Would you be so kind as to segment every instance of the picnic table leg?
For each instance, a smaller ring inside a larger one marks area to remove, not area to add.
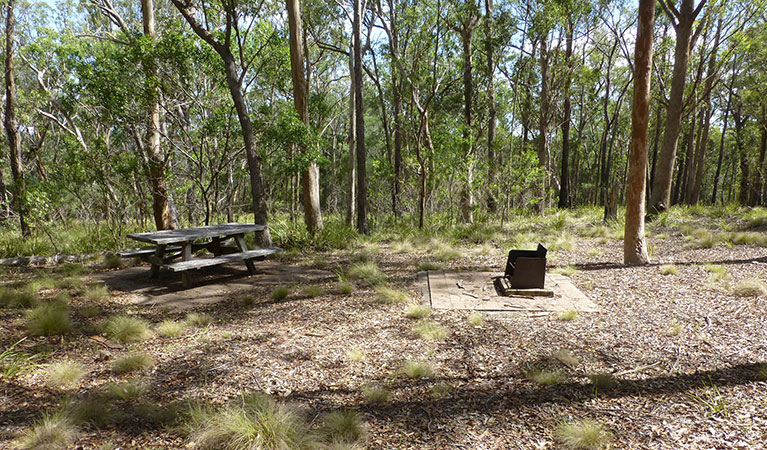
[[[234,238],[238,246],[240,251],[245,252],[249,250],[245,242],[243,234],[235,234]],[[255,267],[253,261],[250,259],[246,259],[245,262],[246,265],[250,274],[255,274]]]
[[[191,259],[192,253],[192,242],[186,242],[182,244],[182,261],[187,261]],[[193,283],[193,277],[190,269],[187,271],[182,272],[182,281],[184,288],[190,288]]]
[[[157,279],[159,275],[160,265],[161,267],[166,245],[164,244],[158,244],[155,251],[154,256],[149,258],[152,264],[150,271],[150,275],[152,279]]]
[[[221,241],[220,237],[214,237],[211,242],[209,246],[210,251],[215,255],[213,256],[219,256],[222,254],[221,247],[220,248]]]

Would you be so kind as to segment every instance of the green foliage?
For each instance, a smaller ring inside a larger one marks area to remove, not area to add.
[[[27,312],[27,324],[28,333],[33,336],[49,336],[66,334],[71,332],[73,328],[69,313],[68,306],[53,302],[43,304]]]
[[[149,324],[145,321],[138,318],[122,315],[117,315],[109,318],[104,326],[104,331],[109,338],[116,341],[125,343],[138,342],[145,340],[150,337]]]
[[[104,267],[111,269],[121,268],[123,266],[123,262],[121,257],[115,253],[109,252],[104,254],[103,259],[103,263]]]
[[[365,351],[359,348],[352,348],[346,352],[346,356],[349,360],[354,361],[360,361],[364,359],[365,355]]]
[[[472,312],[469,316],[469,322],[472,326],[477,327],[483,324],[484,322],[484,316],[482,313],[478,312]]]
[[[28,355],[24,353],[15,351],[15,349],[25,338],[16,342],[9,347],[0,352],[0,374],[2,378],[13,379],[23,372],[36,366],[32,361],[36,358],[36,355]]]
[[[568,266],[562,266],[556,267],[550,270],[551,273],[560,274],[570,277],[575,273],[578,272],[576,268],[570,265],[566,265]]]
[[[608,373],[597,373],[588,376],[595,390],[602,391],[612,388],[616,383],[617,381],[613,375]]]
[[[340,216],[324,215],[324,226],[322,230],[314,235],[309,234],[303,223],[290,221],[287,216],[279,216],[273,219],[270,218],[269,226],[274,245],[288,250],[295,249],[304,251],[309,250],[319,250],[346,249],[355,245],[360,237],[354,229],[346,226],[344,220]]]
[[[425,261],[426,262],[420,262],[417,267],[418,271],[431,271],[444,270],[445,266],[441,263]]]
[[[303,290],[303,295],[309,298],[314,298],[325,294],[325,290],[319,286],[309,286]]]
[[[709,378],[709,383],[703,383],[703,385],[694,392],[686,394],[689,396],[698,404],[702,407],[708,416],[718,415],[722,414],[725,418],[729,417],[729,403],[716,385]]]
[[[154,365],[155,361],[146,353],[133,353],[121,356],[115,359],[112,364],[112,371],[119,374],[146,370]]]
[[[351,282],[343,280],[339,280],[336,284],[336,285],[335,289],[338,294],[343,295],[348,295],[352,293],[354,289],[354,285]]]

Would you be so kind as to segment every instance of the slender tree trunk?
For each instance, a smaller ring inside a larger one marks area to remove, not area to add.
[[[743,141],[743,130],[747,121],[747,117],[743,116],[741,112],[742,105],[738,103],[733,112],[733,116],[735,128],[736,149],[738,153],[740,169],[741,174],[740,179],[738,195],[738,201],[740,205],[744,206],[748,204],[748,195],[750,188],[751,176],[749,163],[747,153]]]
[[[349,189],[347,193],[347,198],[346,221],[347,226],[351,226],[355,224],[356,212],[356,152],[356,118],[357,114],[356,101],[356,82],[354,72],[354,46],[352,45],[349,56],[350,84],[349,109]]]
[[[472,71],[473,67],[472,58],[472,43],[475,18],[467,18],[461,30],[461,38],[463,46],[463,85],[464,107],[464,124],[462,136],[462,147],[463,161],[466,178],[461,191],[461,215],[463,223],[473,223],[473,206],[474,202],[473,189],[473,164],[474,155],[473,130],[473,80]]]
[[[751,206],[762,205],[764,200],[762,196],[762,189],[764,178],[764,168],[765,158],[767,155],[767,129],[766,125],[767,113],[767,106],[762,102],[761,109],[760,137],[758,166],[755,175],[755,180],[752,192],[753,198]]]
[[[354,75],[355,81],[356,137],[357,189],[356,205],[357,213],[357,229],[360,233],[369,234],[369,229],[367,214],[367,185],[365,137],[364,132],[363,87],[363,80],[361,32],[362,10],[361,0],[354,0],[353,32],[354,36]]]
[[[566,25],[566,46],[565,59],[566,71],[564,85],[564,116],[562,124],[562,151],[561,174],[559,198],[558,204],[559,208],[571,208],[571,202],[569,188],[570,129],[571,115],[571,107],[570,92],[572,67],[573,37],[573,24],[572,19],[569,19]]]
[[[157,61],[152,57],[147,57],[143,64],[148,87],[147,92],[150,97],[147,113],[147,118],[145,144],[149,165],[150,184],[153,198],[153,213],[156,226],[158,230],[175,229],[176,225],[171,215],[169,198],[165,170],[165,163],[160,144],[160,125],[159,102],[160,92],[157,80]],[[156,41],[155,18],[154,13],[153,0],[141,0],[143,27],[144,35],[152,41]]]
[[[731,79],[728,91],[728,95],[724,111],[723,123],[720,141],[718,160],[714,178],[711,204],[716,205],[716,197],[718,189],[719,180],[721,172],[724,154],[724,147],[728,123],[728,116],[729,116],[732,99],[732,91],[734,84],[736,63],[734,59],[733,63]]]
[[[684,93],[689,59],[693,35],[692,30],[696,16],[694,0],[682,0],[677,18],[678,22],[675,26],[676,34],[675,59],[663,142],[658,163],[659,163],[650,199],[651,212],[655,213],[667,210],[670,202],[674,164],[675,160],[684,104]],[[701,6],[706,0],[701,0]]]
[[[27,210],[26,191],[23,169],[21,142],[21,137],[16,118],[16,92],[14,68],[14,50],[15,37],[14,33],[15,23],[15,0],[8,0],[6,7],[6,27],[5,32],[6,36],[5,61],[5,112],[4,125],[7,135],[10,153],[10,161],[12,177],[14,185],[13,194],[13,208],[19,216],[21,234],[24,239],[30,235],[30,229],[26,221]]]
[[[545,171],[544,177],[541,181],[540,203],[538,204],[539,212],[543,212],[548,206],[548,185],[549,171],[548,150],[549,146],[547,132],[548,134],[549,104],[549,86],[548,71],[549,67],[548,52],[548,35],[545,33],[541,35],[540,65],[541,73],[540,113],[539,126],[539,139],[537,153],[539,164]]]
[[[493,7],[493,0],[485,0],[486,32],[485,42],[486,46],[488,75],[488,84],[487,88],[488,104],[487,157],[487,202],[488,210],[494,213],[497,211],[497,194],[495,190],[496,176],[496,165],[495,142],[497,115],[494,80],[495,66],[494,58],[493,33],[494,28]]]
[[[629,171],[624,234],[624,263],[636,265],[650,263],[646,245],[644,230],[645,200],[645,190],[647,167],[650,87],[651,83],[655,0],[640,0],[637,38],[635,46],[635,83],[632,113],[632,125],[629,158]]]
[[[304,64],[303,33],[299,0],[286,0],[286,6],[288,14],[289,30],[289,42],[294,101],[294,105],[300,120],[309,126],[309,119],[307,99],[308,95],[308,86]],[[301,173],[301,202],[303,207],[305,224],[311,235],[323,229],[323,224],[320,206],[319,189],[319,169],[316,161],[309,161]],[[301,151],[307,153],[308,148]]]

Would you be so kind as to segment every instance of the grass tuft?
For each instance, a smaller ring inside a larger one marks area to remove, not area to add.
[[[362,262],[352,265],[348,273],[350,278],[363,281],[372,286],[380,285],[386,282],[387,277],[378,267],[375,262],[370,261],[366,262]]]
[[[250,394],[231,402],[220,410],[215,411],[201,409],[192,415],[192,426],[191,440],[195,448],[206,449],[231,449],[235,450],[246,449],[300,449],[315,448],[317,444],[297,411],[262,394]]]
[[[431,308],[425,305],[417,304],[410,304],[406,309],[405,313],[405,317],[411,319],[423,319],[429,316],[431,312]]]
[[[288,288],[284,286],[280,286],[276,287],[272,290],[271,295],[272,300],[277,301],[281,301],[287,298],[290,292],[289,288]]]
[[[56,388],[71,388],[77,386],[87,372],[86,367],[77,362],[71,361],[61,361],[50,365],[45,369],[46,381],[47,385]]]
[[[27,312],[27,325],[28,333],[33,336],[49,336],[66,334],[71,332],[73,328],[69,313],[68,307],[59,303],[46,303],[35,308]]]
[[[15,351],[15,347],[26,338],[24,338],[11,345],[0,353],[0,376],[7,379],[12,379],[16,377],[25,370],[32,368],[36,366],[32,361],[38,355],[28,355],[24,353]]]
[[[336,293],[340,295],[348,295],[352,293],[354,289],[354,285],[350,282],[345,280],[339,280],[336,284],[335,289]]]
[[[44,415],[41,420],[37,423],[18,440],[16,447],[20,449],[31,450],[56,450],[68,448],[75,440],[77,433],[77,428],[67,416],[60,414]]]
[[[439,340],[444,339],[447,335],[446,331],[439,323],[431,321],[425,320],[418,323],[412,327],[412,331],[419,337],[426,340]]]
[[[362,391],[363,395],[368,403],[375,404],[382,404],[388,401],[390,395],[390,391],[380,386],[363,386]]]
[[[111,383],[107,385],[107,392],[109,396],[114,399],[125,400],[132,400],[137,398],[143,394],[147,389],[146,385],[140,382],[134,381],[128,381],[120,383]]]
[[[613,375],[608,373],[597,373],[588,376],[594,388],[601,391],[609,389],[615,385],[617,381]]]
[[[340,442],[351,444],[358,443],[364,441],[367,435],[367,430],[358,413],[352,410],[348,410],[330,412],[323,417],[319,432],[325,441],[337,443]]]
[[[761,363],[756,365],[755,370],[755,378],[759,381],[767,381],[767,363]]]
[[[108,338],[116,341],[126,343],[139,342],[149,338],[150,334],[148,323],[142,319],[121,315],[109,317],[105,325],[104,330]]]
[[[303,290],[303,295],[308,298],[313,298],[318,297],[325,294],[325,290],[322,287],[318,286],[309,286]]]
[[[430,387],[429,390],[433,398],[440,399],[445,397],[453,391],[454,387],[450,383],[444,382],[438,382]]]
[[[463,257],[463,253],[457,249],[447,244],[442,242],[437,242],[431,252],[432,257],[438,261],[446,262],[455,259]]]
[[[736,295],[742,297],[752,297],[763,296],[767,295],[767,288],[763,282],[759,280],[753,279],[747,279],[743,280],[733,287],[732,291]]]
[[[552,358],[553,358],[565,365],[571,368],[578,366],[579,360],[574,356],[566,349],[560,349],[552,354]]]
[[[567,266],[562,266],[553,268],[550,272],[552,273],[564,275],[568,277],[570,277],[575,273],[577,272],[577,269],[571,265],[565,265]]]
[[[99,301],[104,300],[110,297],[109,291],[106,285],[98,283],[90,285],[85,289],[82,295],[88,300],[93,301]]]
[[[105,268],[114,269],[120,268],[124,265],[121,257],[115,253],[108,252],[103,255],[103,264]]]
[[[112,371],[119,374],[140,371],[144,370],[154,365],[155,361],[146,353],[132,353],[116,358],[112,364]]]
[[[446,265],[438,262],[434,262],[426,261],[418,264],[417,269],[419,271],[431,271],[444,270]]]
[[[375,289],[375,298],[378,303],[389,304],[402,303],[406,302],[410,299],[409,295],[405,292],[397,289],[385,286],[380,286]]]
[[[430,377],[434,375],[434,369],[429,363],[422,361],[406,361],[402,368],[401,372],[408,377],[417,379]]]
[[[578,314],[577,310],[573,309],[566,309],[568,310],[561,311],[558,316],[560,320],[565,321],[572,321],[576,319],[578,315]]]
[[[35,306],[39,303],[39,299],[34,293],[4,287],[0,289],[0,306],[19,308],[31,308]]]
[[[204,328],[208,326],[213,322],[213,318],[210,314],[204,313],[196,313],[192,312],[187,314],[185,318],[184,322],[187,326],[191,326],[200,328]]]
[[[678,336],[682,332],[684,327],[683,324],[675,320],[671,322],[667,328],[664,333],[664,335],[669,337]]]
[[[596,450],[604,448],[608,445],[611,439],[611,433],[605,429],[603,425],[595,421],[586,419],[584,420],[563,423],[557,428],[556,433],[557,438],[565,448],[575,450]]]
[[[485,319],[483,314],[475,311],[476,312],[472,312],[469,316],[469,322],[472,326],[477,327],[483,324]]]
[[[346,352],[346,356],[349,360],[354,361],[360,361],[364,359],[365,355],[365,354],[364,350],[356,347],[351,349],[350,349]]]
[[[176,337],[180,336],[186,326],[186,322],[179,322],[171,320],[165,320],[156,326],[157,333],[164,337]]]
[[[547,368],[532,366],[534,367],[529,367],[524,371],[524,375],[530,380],[545,385],[553,385],[561,383],[566,379],[566,375],[560,369],[545,369]]]
[[[660,273],[663,275],[676,275],[677,273],[677,267],[673,264],[665,264],[660,266]]]
[[[705,267],[707,271],[711,274],[709,278],[709,282],[711,283],[726,282],[729,278],[729,272],[727,268],[722,265],[710,264],[706,264]]]
[[[82,279],[78,275],[73,275],[67,277],[56,280],[56,287],[64,289],[79,289],[82,287],[83,283]]]

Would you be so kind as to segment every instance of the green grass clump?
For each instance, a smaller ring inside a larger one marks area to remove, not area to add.
[[[284,286],[280,286],[276,287],[272,290],[271,295],[272,300],[277,301],[281,301],[287,298],[290,292],[289,288],[288,288]]]
[[[110,296],[109,290],[108,290],[106,285],[99,283],[87,286],[82,295],[86,299],[92,301],[100,301],[109,298]]]
[[[733,293],[738,296],[743,297],[752,297],[763,296],[767,295],[767,288],[763,282],[759,280],[753,279],[747,279],[741,281],[732,288]]]
[[[666,336],[671,337],[679,335],[683,330],[684,327],[683,324],[677,321],[672,321],[667,328],[664,333]]]
[[[416,304],[412,304],[407,307],[405,312],[405,316],[410,319],[423,319],[429,316],[431,312],[431,308],[425,305]]]
[[[109,252],[103,255],[103,263],[104,267],[112,269],[121,268],[123,264],[122,258],[118,255],[114,253]]]
[[[82,274],[86,270],[82,263],[65,263],[58,266],[55,271],[66,276],[70,276]]]
[[[68,307],[59,303],[45,303],[27,312],[27,322],[26,324],[29,334],[33,336],[49,336],[66,334],[71,332],[73,328],[69,313]]]
[[[144,353],[132,353],[116,358],[112,364],[112,371],[119,374],[140,371],[144,370],[154,365],[155,361],[148,355]]]
[[[594,388],[598,390],[603,391],[609,389],[615,385],[617,381],[613,375],[608,373],[598,373],[589,375],[589,378]]]
[[[348,410],[341,411],[336,411],[328,413],[322,418],[322,423],[318,431],[325,441],[335,443],[357,444],[365,440],[367,434],[367,430],[358,413],[352,410]]]
[[[252,306],[256,304],[257,300],[255,296],[251,294],[246,294],[237,298],[237,301],[243,306],[248,307]]]
[[[388,401],[390,395],[390,391],[380,386],[363,386],[362,391],[363,395],[368,403],[375,404],[382,404]]]
[[[445,243],[439,242],[435,246],[431,251],[432,257],[438,261],[446,262],[455,259],[459,258],[463,256],[462,252]]]
[[[755,378],[759,381],[767,381],[767,363],[761,363],[756,365],[755,370]]]
[[[345,280],[339,280],[336,284],[335,289],[336,293],[340,295],[348,295],[352,293],[354,289],[354,285],[350,282]]]
[[[552,273],[564,275],[570,277],[575,273],[577,272],[577,269],[571,265],[565,265],[567,266],[562,266],[554,268],[550,271]]]
[[[566,309],[568,310],[561,311],[558,316],[560,320],[565,321],[572,321],[576,319],[578,315],[578,314],[577,310],[573,309]]]
[[[711,274],[709,278],[709,282],[716,283],[726,281],[729,279],[729,272],[727,268],[722,265],[710,264],[706,264],[705,267],[707,271]]]
[[[132,400],[137,398],[143,394],[147,389],[146,385],[140,382],[134,381],[127,381],[120,383],[111,383],[106,386],[107,393],[112,399],[127,400]]]
[[[191,427],[191,440],[195,448],[231,450],[260,449],[287,450],[317,448],[318,444],[303,419],[297,411],[262,394],[250,394],[231,402],[219,410],[200,409],[192,414]]]
[[[44,415],[30,430],[23,434],[16,444],[16,448],[27,450],[62,450],[68,448],[74,441],[78,432],[77,428],[67,416],[60,414]]]
[[[534,367],[536,366],[527,368],[524,372],[524,375],[530,380],[543,385],[552,385],[561,383],[566,379],[566,375],[560,369],[548,369],[541,367]]]
[[[483,314],[475,311],[476,312],[472,312],[469,316],[469,323],[473,326],[477,327],[483,324],[485,319]]]
[[[417,379],[430,377],[434,375],[434,369],[429,363],[421,361],[408,361],[402,366],[401,372],[408,377]]]
[[[677,274],[677,267],[673,264],[665,264],[660,266],[660,273],[663,275],[673,275]]]
[[[445,266],[444,264],[437,262],[425,261],[418,264],[417,269],[419,271],[431,271],[444,270]]]
[[[0,306],[19,308],[31,308],[35,306],[39,303],[39,299],[35,294],[21,290],[2,287],[4,288],[0,288]]]
[[[348,272],[350,278],[363,281],[372,286],[380,285],[386,282],[387,277],[378,267],[375,262],[369,261],[371,262],[362,262],[352,265]]]
[[[444,382],[438,382],[430,387],[429,390],[433,398],[438,399],[444,398],[453,391],[454,387],[450,383]]]
[[[187,314],[184,321],[187,326],[191,326],[200,328],[204,328],[208,326],[213,322],[213,318],[210,314],[204,313],[196,313],[192,312]]]
[[[47,276],[43,276],[30,281],[22,288],[25,292],[34,293],[39,293],[40,291],[47,290],[55,288],[56,284],[54,280]]]
[[[121,315],[109,317],[104,327],[104,331],[109,338],[116,341],[125,343],[138,342],[143,341],[151,336],[148,323],[142,319]]]
[[[553,358],[565,365],[571,368],[576,367],[579,363],[578,359],[574,356],[566,349],[559,349],[552,354],[552,358]]]
[[[446,330],[438,323],[431,321],[424,320],[418,323],[412,327],[412,331],[419,337],[426,340],[439,340],[444,339],[447,335]]]
[[[607,447],[611,439],[611,433],[605,429],[603,425],[595,421],[586,419],[578,421],[562,423],[557,429],[555,433],[559,442],[567,449],[578,450],[597,450]]]
[[[180,336],[186,326],[186,323],[169,320],[165,320],[157,325],[156,330],[158,334],[164,337],[176,337]]]
[[[309,286],[303,290],[303,295],[306,297],[310,298],[314,298],[325,294],[325,290],[322,287],[318,286]]]
[[[70,276],[56,280],[56,287],[64,289],[79,289],[82,287],[83,283],[82,279],[78,276],[74,275]]]
[[[375,289],[375,298],[378,303],[388,304],[401,303],[407,302],[410,298],[407,293],[397,289],[385,286],[380,286]]]
[[[46,381],[47,385],[56,388],[71,388],[77,386],[87,372],[86,367],[76,361],[61,361],[50,365],[45,369]]]
[[[15,351],[15,347],[26,338],[23,339],[13,344],[1,352],[0,353],[0,377],[8,379],[12,379],[16,377],[25,370],[35,367],[35,365],[32,361],[36,358],[36,355],[28,355],[24,353]]]
[[[354,361],[360,361],[364,359],[365,354],[364,350],[355,347],[351,349],[346,352],[346,356],[349,360]]]

